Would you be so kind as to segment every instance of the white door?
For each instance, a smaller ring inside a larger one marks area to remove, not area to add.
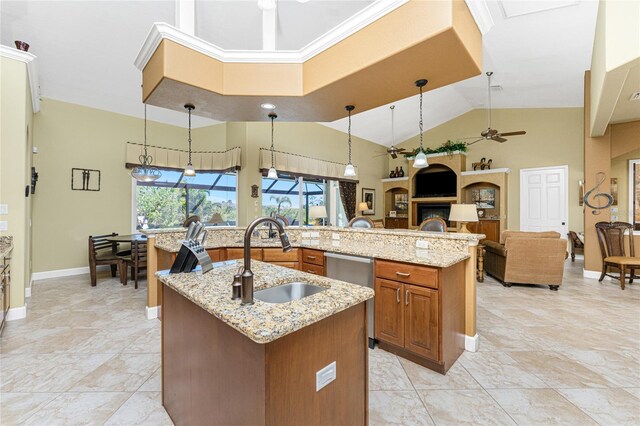
[[[521,169],[520,174],[520,230],[525,231],[555,231],[560,233],[562,238],[566,238],[568,231],[568,166],[551,167],[528,169]]]

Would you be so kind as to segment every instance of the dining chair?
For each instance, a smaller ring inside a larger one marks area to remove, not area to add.
[[[127,285],[128,279],[128,269],[131,268],[131,274],[135,284],[135,289],[138,289],[138,277],[140,270],[147,268],[147,242],[134,242],[131,246],[131,256],[121,256],[120,259],[121,264],[120,273],[120,277],[122,285]]]
[[[633,283],[636,269],[640,270],[640,257],[635,257],[633,230],[633,225],[625,222],[599,222],[594,225],[597,232],[600,249],[602,257],[602,273],[599,279],[600,283],[607,276],[614,278],[619,278],[620,282],[621,289],[625,290],[625,285],[626,274],[629,270],[629,284]],[[615,270],[619,270],[619,277],[614,276],[608,273],[609,269]],[[625,240],[629,241],[629,257],[625,251]],[[629,239],[625,239],[628,230]]]
[[[419,228],[420,231],[435,232],[446,232],[447,228],[447,225],[445,220],[439,217],[433,217],[425,220],[420,223]]]
[[[110,265],[112,278],[116,276],[117,268],[120,262],[120,259],[117,255],[118,247],[118,243],[109,241],[105,238],[118,236],[117,233],[93,236],[89,236],[88,241],[88,251],[91,286],[97,286],[97,276],[96,267],[99,265]]]
[[[568,235],[569,241],[571,245],[571,258],[573,263],[575,261],[575,257],[576,249],[579,249],[584,250],[584,245],[583,243],[578,236],[578,234],[574,231],[569,231]]]
[[[373,222],[368,218],[360,216],[361,217],[356,217],[350,220],[347,226],[347,227],[352,228],[373,228],[374,226]]]

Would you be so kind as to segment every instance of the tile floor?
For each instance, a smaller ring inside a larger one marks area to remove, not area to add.
[[[507,290],[490,278],[478,285],[478,316],[480,352],[463,354],[445,377],[378,349],[370,352],[370,425],[437,425],[500,425],[595,424],[608,425],[640,424],[640,284],[632,285],[622,292],[613,280],[602,284],[581,277],[582,263],[567,264],[564,284],[556,294],[543,287],[513,286]],[[62,425],[91,424],[126,425],[171,425],[171,421],[161,405],[160,356],[160,322],[144,318],[145,288],[122,287],[116,279],[101,278],[97,288],[89,287],[87,275],[35,282],[28,304],[28,319],[9,322],[0,341],[0,424]]]

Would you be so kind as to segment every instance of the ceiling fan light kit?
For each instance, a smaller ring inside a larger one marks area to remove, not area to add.
[[[352,163],[352,151],[351,128],[351,113],[356,107],[352,105],[348,105],[344,108],[348,111],[348,163],[345,168],[344,175],[346,177],[355,177],[356,173],[355,168]]]
[[[191,114],[193,109],[194,111],[195,106],[191,104],[185,104],[184,106],[188,111],[188,163],[184,170],[184,175],[192,177],[196,175],[195,169],[192,164],[192,149],[191,126]]]
[[[152,156],[148,155],[147,150],[147,106],[145,103],[144,114],[144,154],[139,156],[140,165],[133,168],[131,172],[131,176],[138,181],[143,182],[153,182],[162,176],[160,170],[152,166]]]
[[[274,166],[275,161],[274,142],[274,121],[277,116],[276,112],[271,112],[267,115],[271,120],[271,145],[270,149],[271,153],[271,166],[268,171],[267,177],[271,179],[278,179],[277,172]]]
[[[420,79],[415,82],[415,84],[419,89],[420,93],[419,100],[419,107],[420,117],[419,122],[420,140],[420,144],[418,152],[414,159],[413,166],[415,168],[425,168],[429,166],[426,154],[424,150],[423,143],[423,87],[427,84],[428,80],[424,79]]]

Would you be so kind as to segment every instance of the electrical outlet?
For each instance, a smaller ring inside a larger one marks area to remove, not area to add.
[[[319,238],[320,236],[319,232],[311,232],[310,235],[311,238]]]
[[[8,229],[8,221],[0,221],[0,231],[7,231]]]
[[[310,236],[310,232],[302,232],[302,238],[309,238]]]
[[[336,363],[335,361],[322,369],[316,372],[316,391],[320,390],[336,379]]]
[[[618,216],[611,216],[611,222],[615,222],[618,221]]]
[[[332,233],[332,239],[335,240],[340,240],[340,234],[338,233]]]
[[[8,204],[0,204],[0,214],[3,215],[7,215],[8,213]]]
[[[335,247],[340,247],[340,241],[338,240],[333,240],[332,242],[332,246]]]
[[[416,247],[419,248],[425,249],[429,248],[429,242],[424,240],[416,240]]]
[[[611,212],[613,213],[617,213],[618,211],[618,207],[611,207]]]

